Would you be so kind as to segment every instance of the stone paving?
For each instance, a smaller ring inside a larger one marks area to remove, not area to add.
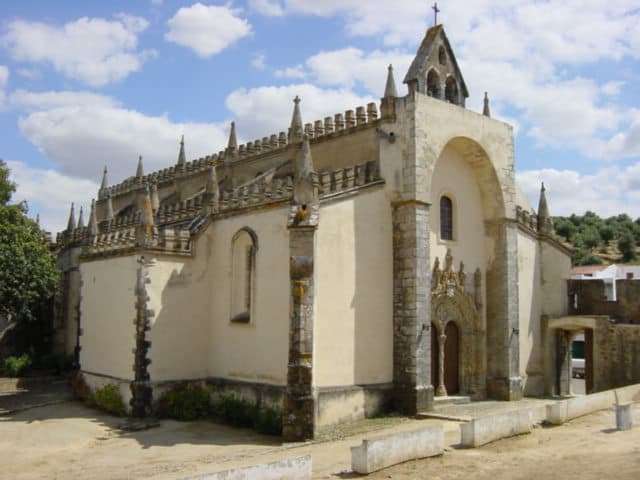
[[[67,379],[61,378],[52,378],[17,381],[13,379],[6,379],[2,378],[0,382],[4,387],[0,391],[0,415],[7,415],[32,408],[64,402],[72,399],[72,397]]]

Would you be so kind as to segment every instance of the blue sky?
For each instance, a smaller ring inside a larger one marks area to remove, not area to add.
[[[96,1],[0,0],[0,157],[8,162],[19,188],[15,200],[28,199],[32,216],[39,212],[43,226],[52,232],[64,228],[71,201],[86,208],[97,190],[104,164],[108,165],[111,184],[135,173],[138,155],[142,155],[146,172],[168,166],[176,161],[180,136],[184,133],[188,158],[200,157],[224,149],[230,121],[235,120],[240,141],[250,141],[287,129],[294,95],[301,95],[304,121],[312,121],[381,98],[388,63],[393,63],[398,86],[434,16],[429,3],[422,0],[306,0],[182,1],[178,0]],[[598,1],[440,0],[440,15],[470,91],[467,108],[480,110],[484,91],[489,91],[493,116],[515,125],[517,178],[524,192],[536,206],[539,181],[545,180],[552,214],[582,213],[589,208],[604,216],[625,212],[640,217],[640,9],[636,0]]]

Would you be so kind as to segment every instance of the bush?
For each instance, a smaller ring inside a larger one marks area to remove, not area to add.
[[[254,428],[260,433],[272,435],[281,435],[282,431],[282,417],[280,412],[274,409],[267,407],[260,408],[255,404],[246,400],[238,398],[232,395],[220,395],[212,401],[211,415],[236,427],[250,428]]]
[[[19,357],[12,356],[5,358],[2,364],[2,372],[6,375],[13,377],[19,377],[24,375],[28,371],[32,364],[32,360],[28,354],[24,354]]]
[[[210,410],[209,405],[209,389],[198,385],[191,385],[181,384],[165,392],[159,400],[156,409],[156,415],[162,418],[169,418],[186,421],[201,418],[208,416]]]
[[[108,385],[96,391],[96,392],[87,403],[107,412],[115,415],[122,416],[126,415],[126,407],[120,395],[119,388],[114,385]]]

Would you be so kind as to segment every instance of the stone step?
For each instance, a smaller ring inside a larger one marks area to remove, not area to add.
[[[443,397],[434,397],[434,410],[436,410],[440,407],[452,405],[456,405],[467,404],[471,402],[471,396],[445,396]]]

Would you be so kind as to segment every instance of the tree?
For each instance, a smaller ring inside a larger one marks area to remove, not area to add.
[[[614,237],[615,236],[615,232],[613,228],[609,225],[604,225],[600,227],[599,232],[601,238],[605,244],[605,245],[609,243]]]
[[[9,170],[4,162],[0,159],[0,315],[16,322],[33,322],[37,320],[44,304],[50,301],[56,289],[59,276],[55,263],[55,258],[50,250],[42,232],[36,222],[28,218],[26,203],[10,204],[12,194],[15,190],[15,185],[9,179]]]
[[[635,240],[633,236],[630,232],[625,232],[618,241],[618,248],[623,255],[622,260],[626,262],[636,259],[636,245]]]
[[[597,246],[600,240],[600,236],[598,231],[594,226],[589,226],[583,230],[582,235],[582,239],[586,247],[592,250]]]

